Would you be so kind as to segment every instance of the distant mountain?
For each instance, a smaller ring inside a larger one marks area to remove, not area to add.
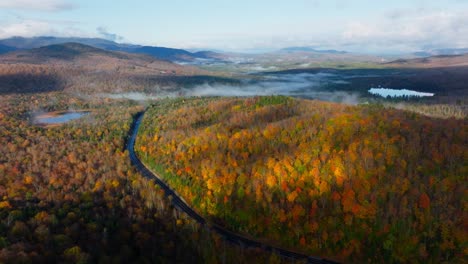
[[[0,54],[2,54],[10,52],[16,50],[16,48],[5,45],[0,44]]]
[[[419,52],[415,52],[411,54],[417,57],[429,57],[435,55],[430,52],[424,51],[417,51]]]
[[[212,51],[200,51],[192,53],[195,54],[197,58],[210,59],[218,59],[222,60],[225,59],[226,56],[227,55]]]
[[[11,37],[11,38],[0,40],[0,44],[6,45],[11,47],[15,47],[17,49],[29,49],[38,48],[43,46],[47,46],[55,44],[59,44],[73,42],[80,43],[93,46],[100,46],[113,43],[112,41],[108,41],[103,39],[93,38],[68,38],[46,37],[35,37],[31,38],[17,37]]]
[[[182,49],[178,49],[162,47],[145,46],[128,44],[122,44],[107,40],[98,38],[70,38],[48,37],[37,37],[31,38],[14,37],[6,39],[0,40],[0,45],[4,45],[18,49],[28,49],[37,48],[50,45],[67,43],[71,42],[83,44],[111,51],[121,51],[130,53],[147,54],[159,59],[171,61],[191,62],[197,59],[210,59],[217,60],[222,57],[221,54],[213,52],[197,52],[193,53]]]
[[[467,54],[468,52],[468,48],[455,48],[457,49],[451,48],[447,48],[443,49],[437,49],[425,51],[419,51],[412,54],[418,57],[426,57],[442,55],[458,55]]]
[[[26,63],[41,64],[53,62],[67,62],[69,63],[74,62],[79,59],[89,59],[92,57],[102,57],[103,61],[106,61],[110,59],[131,60],[144,60],[148,62],[156,59],[149,56],[145,58],[137,55],[105,50],[79,43],[71,43],[57,44],[24,50],[19,50],[2,55],[0,58],[3,62]]]
[[[144,54],[147,54],[157,58],[172,61],[191,61],[196,59],[198,57],[192,53],[182,49],[167,48],[163,47],[141,46],[131,48],[120,48],[119,50],[128,52]]]
[[[18,60],[33,62],[36,60],[39,62],[41,62],[52,59],[65,60],[73,60],[79,57],[91,55],[99,55],[106,56],[114,58],[123,59],[129,59],[130,56],[120,53],[105,50],[86,45],[79,43],[75,43],[71,42],[73,43],[56,44],[33,49],[25,50],[18,51],[11,54],[14,58],[15,55]]]
[[[308,52],[315,53],[334,54],[344,54],[348,53],[346,51],[330,50],[320,50],[310,47],[288,47],[280,50],[280,52],[285,52],[289,53],[298,52]]]
[[[457,67],[464,66],[462,67],[468,66],[468,54],[461,55],[443,55],[431,56],[422,58],[408,59],[400,59],[386,63],[384,63],[385,65],[399,67],[412,67],[425,68],[448,67]]]

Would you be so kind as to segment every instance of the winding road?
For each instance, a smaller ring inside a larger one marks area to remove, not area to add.
[[[213,223],[209,223],[205,218],[200,215],[194,210],[173,190],[157,175],[145,166],[137,156],[134,150],[134,147],[139,128],[145,112],[140,112],[135,117],[132,125],[130,129],[129,138],[127,142],[126,149],[128,150],[130,159],[132,163],[144,177],[155,181],[165,192],[166,196],[171,196],[173,206],[183,212],[203,226],[215,232],[225,239],[225,240],[234,244],[238,244],[246,247],[259,248],[269,252],[273,252],[285,258],[296,260],[307,261],[307,263],[320,264],[331,264],[336,262],[322,258],[314,257],[269,245],[230,231],[223,227]]]

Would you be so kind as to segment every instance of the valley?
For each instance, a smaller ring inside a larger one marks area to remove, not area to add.
[[[119,43],[105,39],[37,37],[0,39],[0,236],[0,263],[387,263],[464,263],[466,241],[466,178],[468,174],[467,71],[467,55],[439,55],[422,58],[413,56],[395,57],[297,47],[259,54],[199,51]]]

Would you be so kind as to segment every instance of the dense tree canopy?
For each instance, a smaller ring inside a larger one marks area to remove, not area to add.
[[[200,212],[236,231],[247,233],[289,247],[297,248],[315,255],[331,257],[348,262],[460,262],[465,256],[464,248],[467,242],[466,183],[468,172],[468,124],[466,120],[428,118],[417,114],[370,105],[351,106],[274,96],[270,97],[215,99],[177,99],[158,102],[146,112],[136,146],[140,158],[166,179],[172,187]]]
[[[154,182],[144,179],[131,166],[124,145],[132,119],[132,114],[142,110],[140,106],[124,101],[86,101],[60,93],[27,96],[0,96],[0,263],[176,263],[219,263],[226,259],[229,263],[279,261],[277,256],[226,245],[222,240],[175,211]],[[31,119],[35,111],[64,110],[68,109],[88,109],[91,113],[80,120],[54,127],[39,127],[32,124]]]

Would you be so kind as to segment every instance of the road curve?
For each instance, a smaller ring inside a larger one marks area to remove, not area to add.
[[[143,118],[144,112],[140,112],[135,116],[129,132],[129,137],[127,141],[126,148],[129,153],[129,157],[132,163],[144,177],[155,181],[165,192],[166,196],[172,196],[171,200],[174,207],[185,213],[200,224],[217,233],[227,241],[232,243],[254,248],[260,248],[266,251],[275,253],[288,259],[306,261],[313,264],[336,264],[337,262],[321,258],[314,257],[269,245],[259,241],[254,240],[228,230],[220,225],[210,223],[189,206],[188,204],[157,175],[146,167],[137,156],[134,150],[134,147],[139,127]]]

